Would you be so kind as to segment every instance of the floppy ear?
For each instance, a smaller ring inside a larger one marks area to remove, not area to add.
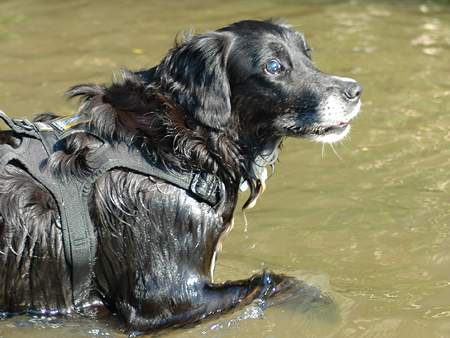
[[[202,124],[209,127],[221,130],[227,126],[231,116],[230,89],[226,68],[228,47],[230,43],[226,35],[222,33],[213,32],[193,37],[172,49],[158,67],[157,72],[161,87],[165,91],[170,93],[176,102],[182,106],[189,115]]]

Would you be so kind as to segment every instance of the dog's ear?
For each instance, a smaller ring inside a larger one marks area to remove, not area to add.
[[[227,126],[231,116],[230,87],[226,69],[227,58],[230,42],[229,38],[225,33],[213,32],[195,36],[173,48],[158,67],[156,76],[159,77],[161,88],[165,91],[170,93],[177,103],[181,105],[189,115],[202,124],[215,129],[222,130]]]

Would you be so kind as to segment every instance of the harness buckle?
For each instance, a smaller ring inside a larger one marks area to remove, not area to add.
[[[21,128],[22,128],[28,131],[32,131],[36,129],[35,128],[32,122],[31,122],[27,119],[12,119],[12,120],[14,123],[15,124]]]
[[[213,204],[217,204],[220,200],[221,196],[221,185],[222,183],[218,177],[214,175],[203,172],[194,173],[190,186],[190,191],[204,200]]]

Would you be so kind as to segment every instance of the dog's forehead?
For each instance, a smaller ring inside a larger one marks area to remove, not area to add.
[[[267,54],[276,54],[283,53],[296,55],[297,54],[304,54],[304,51],[308,48],[303,34],[294,30],[282,27],[277,27],[282,29],[276,31],[263,29],[258,31],[255,30],[235,35],[235,52],[242,56],[242,55],[246,55],[254,57],[258,56],[263,57]]]
[[[267,29],[268,30],[255,31],[252,41],[258,46],[264,47],[270,49],[278,49],[282,46],[287,46],[291,48],[303,50],[306,45],[304,34],[296,31],[288,27],[280,26],[277,25],[277,29],[273,30]],[[248,41],[247,37],[245,36],[241,38]]]
[[[236,22],[230,25],[217,30],[219,32],[229,32],[233,34],[236,38],[244,38],[257,37],[262,35],[267,36],[271,36],[276,38],[285,39],[291,38],[291,39],[295,36],[300,39],[304,39],[303,34],[295,31],[292,26],[284,22],[285,21],[275,20],[260,21],[254,20],[246,20],[242,21]]]

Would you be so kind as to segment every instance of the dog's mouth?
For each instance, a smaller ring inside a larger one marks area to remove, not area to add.
[[[341,140],[347,136],[351,128],[350,124],[354,118],[358,115],[361,105],[361,101],[358,99],[357,103],[354,106],[350,113],[344,114],[345,118],[341,120],[336,120],[336,122],[333,121],[332,123],[328,122],[318,124],[316,127],[312,127],[309,132],[305,134],[305,137],[313,139],[315,141],[325,143],[333,143]],[[340,111],[337,115],[343,115]]]
[[[350,127],[350,122],[352,121],[348,120],[350,121],[341,121],[336,124],[332,125],[324,126],[320,126],[311,130],[311,135],[317,136],[321,136],[329,134],[337,133],[341,133],[345,131],[346,129]]]
[[[351,120],[347,121],[341,121],[335,124],[331,125],[321,125],[315,128],[312,128],[309,133],[305,134],[305,137],[313,140],[318,142],[327,143],[333,143],[343,139],[347,136],[351,128],[350,124]]]
[[[350,124],[351,120],[341,121],[332,124],[328,123],[320,124],[315,124],[312,126],[304,127],[306,126],[293,126],[286,128],[288,133],[293,136],[306,138],[311,139],[318,142],[331,143],[338,141],[344,138],[349,132],[351,128]]]
[[[353,109],[341,105],[337,108],[329,109],[334,107],[329,101],[325,107],[308,114],[303,113],[300,117],[297,115],[289,115],[275,122],[280,126],[284,136],[300,137],[310,139],[318,142],[329,143],[333,143],[341,140],[347,136],[351,128],[350,124],[358,114],[361,106],[361,101],[359,100],[353,104]]]

